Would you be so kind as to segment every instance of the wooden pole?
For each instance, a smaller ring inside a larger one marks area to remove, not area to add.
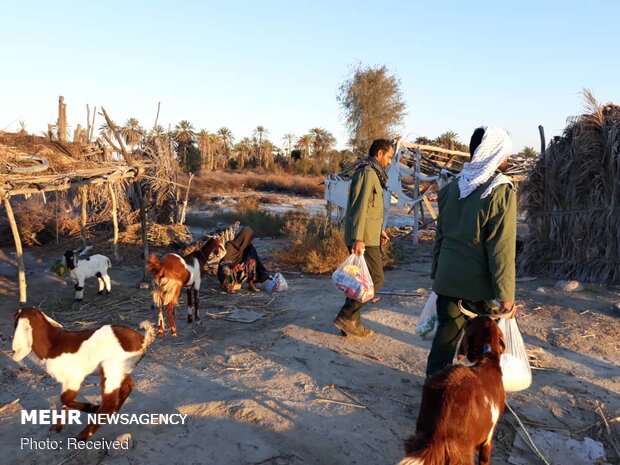
[[[16,260],[18,271],[19,293],[19,301],[20,305],[25,305],[27,300],[25,270],[21,240],[9,198],[4,198],[3,201],[15,243],[16,253]]]
[[[412,240],[414,246],[418,246],[419,215],[420,208],[418,204],[419,194],[420,172],[421,154],[418,148],[415,153],[415,169],[414,192],[414,197],[413,199],[415,203],[414,206],[414,214],[413,235]]]
[[[67,125],[66,116],[66,105],[64,102],[64,97],[60,95],[59,99],[58,120],[57,124],[58,140],[61,142],[66,142]]]
[[[86,138],[86,143],[90,143],[91,139],[91,127],[90,112],[90,108],[88,104],[86,104],[87,113]]]
[[[56,191],[55,194],[55,228],[56,240],[56,244],[59,244],[59,220],[60,208],[58,195],[58,191]]]
[[[90,131],[88,135],[88,140],[89,142],[92,141],[93,137],[93,133],[95,124],[96,112],[97,107],[95,106],[93,110],[92,121],[92,122],[90,125]]]
[[[113,253],[115,261],[117,262],[119,261],[118,252],[118,229],[117,208],[116,195],[112,183],[108,183],[108,186],[112,201],[112,209],[113,231]]]
[[[190,173],[186,192],[184,201],[182,207],[182,209],[180,217],[179,224],[184,224],[185,220],[186,212],[191,184],[194,174]]]
[[[140,215],[142,234],[143,248],[144,262],[142,283],[141,281],[140,286],[142,288],[148,288],[148,273],[146,269],[146,264],[148,260],[149,253],[148,240],[148,226],[144,195],[139,181],[134,182],[134,187],[139,203]]]
[[[82,229],[86,229],[87,219],[87,194],[86,190],[87,190],[86,186],[82,186],[80,190],[81,204],[81,225]]]

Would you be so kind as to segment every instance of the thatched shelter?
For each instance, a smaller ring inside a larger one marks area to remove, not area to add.
[[[590,93],[585,92],[586,113],[570,120],[562,136],[552,140],[524,184],[522,204],[527,214],[529,235],[519,260],[519,269],[521,273],[551,276],[555,278],[573,279],[589,282],[609,284],[620,284],[620,106],[611,104],[599,105]]]

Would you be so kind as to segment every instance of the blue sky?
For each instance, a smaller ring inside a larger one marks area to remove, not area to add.
[[[30,132],[44,131],[57,117],[57,97],[64,94],[71,128],[86,121],[86,104],[105,108],[118,124],[133,116],[145,127],[153,126],[158,100],[162,105],[159,122],[167,126],[187,118],[195,127],[215,131],[224,125],[232,130],[237,140],[250,135],[257,124],[267,127],[270,139],[280,146],[284,132],[301,135],[313,127],[323,127],[333,132],[341,148],[346,144],[347,133],[336,97],[340,83],[349,76],[352,64],[386,65],[400,80],[407,111],[401,134],[411,140],[420,135],[433,138],[450,129],[466,143],[474,127],[483,124],[502,126],[512,133],[516,152],[527,144],[539,150],[538,125],[544,125],[548,138],[561,133],[568,117],[582,112],[581,89],[591,88],[599,101],[620,103],[620,36],[617,32],[620,2],[609,0],[585,1],[389,1],[377,2],[355,1],[127,1],[74,2],[14,1],[4,5],[0,41],[2,72],[0,130],[17,130],[22,119]]]

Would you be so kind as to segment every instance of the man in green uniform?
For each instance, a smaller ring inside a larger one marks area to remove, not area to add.
[[[431,275],[434,290],[438,296],[437,303],[438,328],[429,354],[426,373],[431,375],[451,364],[466,318],[457,307],[460,300],[464,308],[478,314],[501,313],[514,313],[516,228],[516,192],[510,179],[502,174],[512,150],[512,142],[507,132],[501,128],[485,127],[482,137],[473,137],[470,151],[472,158],[455,180],[440,191],[438,201],[439,212]],[[474,134],[480,134],[480,127]]]
[[[373,282],[375,293],[379,290],[384,280],[380,246],[388,242],[388,237],[383,229],[384,215],[384,192],[387,182],[387,176],[385,169],[390,165],[395,150],[388,139],[377,139],[371,145],[368,158],[357,170],[353,176],[350,187],[345,220],[345,243],[352,253],[363,254]],[[334,321],[334,325],[346,336],[363,337],[370,336],[374,332],[361,324],[360,310],[364,304],[352,299],[346,298],[345,302]]]

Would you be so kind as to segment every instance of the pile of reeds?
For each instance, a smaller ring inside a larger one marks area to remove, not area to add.
[[[523,187],[523,205],[526,211],[529,230],[529,237],[519,258],[519,270],[521,274],[547,275],[556,278],[566,278],[599,283],[620,284],[620,106],[611,104],[599,105],[590,92],[584,92],[586,104],[586,113],[570,120],[561,137],[556,137],[541,156]]]
[[[149,245],[159,247],[166,247],[172,244],[183,247],[192,240],[192,236],[186,226],[178,224],[170,225],[164,225],[152,222],[149,222],[147,228],[147,238]],[[119,242],[127,244],[140,244],[142,241],[142,232],[140,222],[127,226],[127,229],[119,234]]]

